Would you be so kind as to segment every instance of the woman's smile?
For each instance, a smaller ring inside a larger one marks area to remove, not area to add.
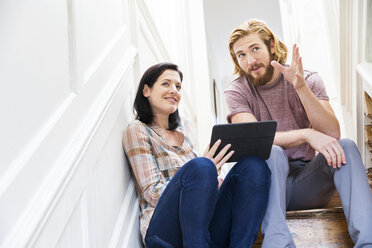
[[[173,104],[177,104],[178,101],[176,97],[164,97],[165,99],[169,101],[169,102]]]

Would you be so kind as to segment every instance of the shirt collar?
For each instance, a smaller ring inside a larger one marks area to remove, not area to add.
[[[154,122],[153,122],[148,125],[157,135],[158,135],[163,138],[165,138],[161,127],[157,124]],[[184,134],[184,128],[182,124],[181,124],[174,130],[179,132],[183,134]]]

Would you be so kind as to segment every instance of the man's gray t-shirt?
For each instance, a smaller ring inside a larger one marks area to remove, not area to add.
[[[311,125],[304,108],[297,93],[292,84],[287,81],[281,73],[277,80],[270,85],[262,86],[254,86],[245,76],[241,76],[234,80],[224,92],[226,100],[230,113],[227,118],[229,124],[233,115],[244,112],[253,114],[258,121],[273,120],[277,121],[277,131],[285,131],[298,129],[311,128]],[[306,83],[310,89],[319,100],[329,100],[324,84],[318,73],[306,71],[304,73]],[[289,160],[299,160],[310,161],[315,155],[315,151],[307,144],[303,144],[286,150]]]

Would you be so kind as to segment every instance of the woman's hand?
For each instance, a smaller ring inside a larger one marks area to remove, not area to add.
[[[224,163],[233,155],[234,151],[229,151],[231,152],[227,153],[231,146],[230,144],[226,145],[214,158],[214,156],[218,148],[221,143],[221,139],[217,140],[213,146],[209,149],[209,145],[202,156],[211,159],[212,161],[215,165],[218,171],[219,171]]]
[[[218,178],[218,188],[219,190],[224,180],[223,178]]]

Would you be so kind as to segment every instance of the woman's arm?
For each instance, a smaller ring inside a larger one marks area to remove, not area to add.
[[[124,133],[123,142],[124,149],[129,161],[140,191],[143,195],[144,199],[154,207],[155,207],[157,202],[168,183],[157,166],[155,160],[156,162],[150,143],[150,136],[146,132],[145,128],[139,125],[131,124]]]

